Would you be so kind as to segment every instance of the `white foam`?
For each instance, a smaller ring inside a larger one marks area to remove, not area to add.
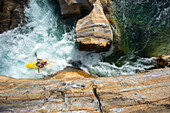
[[[0,65],[1,63],[0,70],[0,75],[5,75],[17,78],[40,78],[47,75],[56,73],[58,71],[63,69],[67,66],[71,66],[70,61],[79,61],[83,64],[79,65],[79,67],[87,72],[101,76],[110,76],[135,73],[136,70],[143,70],[149,66],[143,64],[151,59],[145,59],[139,58],[137,62],[132,63],[128,61],[121,67],[117,67],[114,63],[110,64],[106,62],[102,62],[103,57],[109,56],[113,52],[114,47],[113,46],[109,52],[102,53],[82,52],[78,51],[75,47],[75,37],[74,28],[68,32],[66,29],[68,25],[66,25],[60,21],[58,15],[54,14],[56,6],[51,6],[46,0],[42,0],[42,5],[38,5],[36,0],[30,0],[29,7],[25,9],[25,13],[28,18],[28,24],[22,27],[15,28],[14,30],[8,31],[0,34]],[[43,69],[40,69],[40,73],[38,73],[37,69],[29,69],[25,67],[25,64],[36,61],[36,57],[34,55],[35,51],[40,59],[44,59],[51,63]]]

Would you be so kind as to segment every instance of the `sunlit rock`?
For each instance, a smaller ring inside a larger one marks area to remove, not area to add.
[[[44,79],[48,79],[49,77],[50,80],[55,79],[59,79],[74,78],[94,78],[94,76],[91,76],[87,73],[80,69],[78,69],[71,67],[66,67],[65,69],[60,71],[53,75],[50,75],[44,78]]]
[[[0,75],[0,82],[5,82],[11,79],[15,79],[14,78],[6,76]]]
[[[169,90],[170,82],[170,68],[158,69],[139,73],[131,75],[118,76],[112,77],[105,77],[95,78],[83,77],[85,73],[80,70],[72,68],[68,68],[62,71],[55,75],[42,79],[37,80],[33,79],[15,79],[10,77],[0,76],[0,110],[2,113],[11,112],[20,112],[24,113],[29,112],[89,112],[93,113],[100,112],[109,113],[120,112],[124,113],[135,112],[151,112],[153,113],[158,112],[169,113],[169,96],[170,88]],[[78,73],[81,72],[81,74]]]
[[[94,7],[90,14],[83,18],[79,20],[78,21],[76,27],[76,31],[77,41],[79,45],[79,50],[86,51],[92,51],[99,52],[108,51],[110,49],[112,42],[113,38],[113,34],[109,23],[103,11],[102,5],[99,0],[95,0],[97,1],[93,4]]]

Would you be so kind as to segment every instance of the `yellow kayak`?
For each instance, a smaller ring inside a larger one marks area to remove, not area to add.
[[[32,62],[25,65],[27,68],[34,68],[38,69],[40,67],[36,66],[37,61],[33,62]],[[45,64],[44,66],[46,66]]]

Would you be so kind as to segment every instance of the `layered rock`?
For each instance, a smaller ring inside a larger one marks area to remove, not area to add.
[[[102,5],[99,0],[96,0],[94,4],[93,5],[94,7],[90,14],[83,18],[79,20],[78,21],[76,26],[76,30],[77,42],[79,45],[79,50],[88,51],[102,52],[107,51],[110,49],[112,42],[113,38],[113,34],[109,23],[103,11],[103,9]]]
[[[50,80],[54,79],[58,79],[71,78],[81,78],[79,79],[84,78],[96,78],[93,76],[91,76],[87,73],[80,69],[78,69],[71,67],[66,67],[65,69],[60,71],[53,75],[47,75],[49,76],[42,78],[45,79],[50,79]]]
[[[1,33],[8,30],[12,29],[16,27],[20,24],[20,25],[24,25],[25,21],[24,8],[25,5],[26,7],[28,0],[21,0],[23,1],[17,0],[1,0],[0,3],[1,8],[0,11],[0,33]]]
[[[71,17],[69,16],[73,17],[73,15],[78,16],[78,17],[83,16],[87,14],[91,11],[92,7],[92,6],[89,2],[89,0],[57,0],[60,6],[61,13],[62,17]]]
[[[25,113],[27,112],[31,113],[40,112],[55,112],[59,113],[64,112],[70,112],[77,113],[75,112],[92,113],[97,113],[101,112],[106,113],[123,112],[121,113],[138,112],[160,112],[168,113],[170,104],[169,97],[170,99],[170,68],[160,69],[149,71],[131,75],[120,76],[112,77],[88,78],[91,76],[83,76],[88,74],[84,72],[79,74],[82,70],[72,69],[74,68],[69,68],[64,71],[52,76],[52,78],[40,79],[41,80],[27,79],[16,79],[4,76],[0,76],[0,111],[5,113],[8,112],[21,112]],[[76,70],[79,72],[77,74]],[[59,78],[56,77],[59,76]]]

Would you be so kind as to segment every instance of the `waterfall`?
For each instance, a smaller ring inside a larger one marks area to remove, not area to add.
[[[75,29],[74,27],[76,22],[74,19],[64,20],[60,19],[60,12],[58,4],[51,0],[30,0],[28,7],[25,8],[25,12],[27,24],[24,26],[20,26],[12,30],[0,34],[0,75],[4,75],[16,78],[41,78],[48,75],[53,74],[63,69],[67,66],[72,66],[74,62],[74,64],[78,67],[93,75],[104,76],[109,76],[130,74],[145,70],[153,66],[151,63],[153,58],[144,58],[136,56],[132,54],[120,57],[116,62],[109,62],[103,61],[103,57],[104,58],[112,54],[114,48],[113,46],[109,52],[100,53],[82,52],[77,49],[75,42]],[[29,69],[25,67],[25,64],[36,61],[34,54],[35,52],[38,54],[38,58],[45,59],[51,64],[40,70],[40,74],[36,69]],[[121,65],[117,65],[117,64],[121,62]]]

